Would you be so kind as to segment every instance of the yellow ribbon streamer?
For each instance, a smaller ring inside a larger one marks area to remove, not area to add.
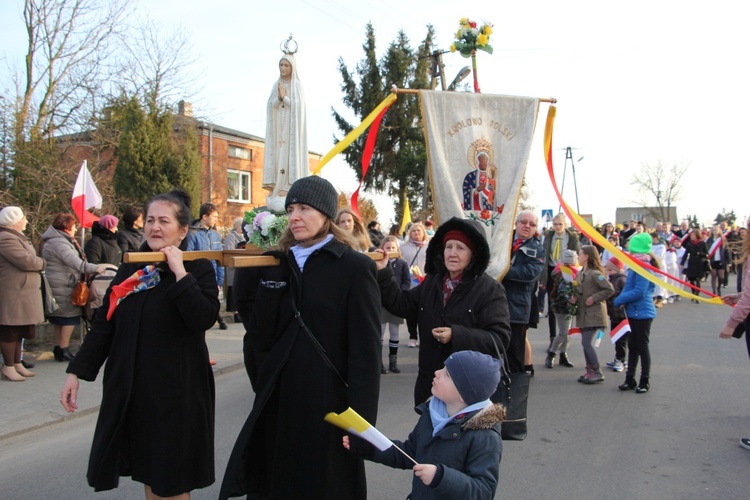
[[[382,110],[384,108],[388,106],[397,99],[397,94],[391,93],[362,121],[360,125],[355,128],[340,141],[322,158],[320,163],[312,174],[317,176],[320,171],[328,162],[345,149],[361,135],[365,132]]]
[[[566,203],[557,187],[552,166],[552,133],[556,108],[552,105],[549,110],[545,130],[544,140],[545,154],[547,161],[548,171],[559,200],[565,212],[573,221],[575,225],[595,242],[612,253],[616,258],[625,263],[635,272],[649,281],[676,294],[687,298],[696,299],[711,304],[724,305],[720,297],[707,298],[695,295],[664,281],[641,266],[638,260],[623,252],[613,245],[589,224]]]

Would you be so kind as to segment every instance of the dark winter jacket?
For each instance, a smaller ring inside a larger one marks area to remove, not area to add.
[[[574,304],[570,301],[575,294],[575,284],[571,281],[566,280],[559,268],[556,267],[551,274],[551,287],[548,291],[553,313],[575,316],[578,308],[577,304]]]
[[[420,478],[412,476],[411,500],[432,499],[465,499],[477,500],[494,498],[499,480],[499,466],[502,454],[501,423],[504,412],[502,405],[494,404],[486,408],[458,416],[434,437],[428,402],[416,408],[420,416],[418,423],[405,442],[394,440],[395,444],[418,462],[437,465],[437,471],[431,485],[425,485]],[[367,443],[361,444],[353,451],[362,453],[370,460],[400,469],[411,469],[414,464],[394,447],[381,452]]]
[[[213,229],[206,229],[200,222],[200,220],[196,220],[191,227],[187,239],[187,251],[223,251],[223,244],[220,234]],[[219,264],[215,261],[211,261],[215,271],[217,283],[219,287],[223,286],[224,280],[224,267]]]
[[[333,239],[310,256],[301,272],[292,253],[268,252],[282,259],[280,265],[264,268],[251,305],[244,296],[251,287],[238,287],[238,281],[244,277],[238,268],[234,285],[241,317],[251,310],[246,326],[245,354],[256,366],[251,372],[256,395],[252,410],[240,433],[230,457],[219,498],[242,495],[257,498],[259,490],[265,491],[268,498],[361,499],[367,497],[364,462],[348,452],[341,445],[342,432],[322,419],[329,412],[343,412],[350,406],[372,424],[376,422],[380,382],[380,297],[376,281],[376,266],[370,258]],[[341,381],[314,345],[320,345],[344,381]],[[295,317],[295,307],[308,328],[309,334]]]
[[[215,393],[213,375],[205,342],[205,332],[214,322],[219,310],[218,292],[212,267],[206,259],[184,262],[188,274],[177,282],[166,264],[162,264],[161,282],[153,288],[132,294],[121,301],[110,321],[105,320],[110,300],[106,297],[81,348],[66,370],[87,381],[94,381],[105,362],[102,399],[90,456],[87,476],[89,484],[98,491],[117,488],[119,475],[130,475],[151,486],[155,494],[166,497],[208,486],[214,482],[214,415]],[[142,264],[122,264],[112,283],[117,284],[130,277]],[[151,251],[145,244],[141,251]]]
[[[612,323],[618,323],[625,319],[625,311],[623,306],[617,307],[614,304],[615,298],[619,296],[624,288],[625,284],[627,280],[627,276],[621,272],[609,276],[609,280],[612,285],[614,290],[614,294],[607,298],[607,313]]]
[[[384,307],[397,316],[417,320],[420,343],[417,379],[415,385],[415,407],[431,396],[431,382],[435,371],[442,368],[447,357],[454,352],[465,350],[473,350],[497,357],[495,345],[508,347],[510,339],[510,326],[507,297],[504,287],[485,273],[489,260],[489,247],[484,237],[483,229],[466,220],[452,218],[439,227],[427,248],[425,268],[427,276],[421,284],[409,290],[401,290],[392,279],[392,271],[389,266],[378,272],[378,284],[380,288]],[[443,282],[447,272],[443,260],[443,239],[446,233],[454,229],[460,229],[466,232],[473,241],[475,249],[472,262],[463,274],[462,282],[456,287],[447,303],[443,305]],[[440,343],[433,337],[432,330],[437,327],[450,327],[452,331],[452,340],[446,344]]]
[[[615,307],[625,306],[627,317],[634,319],[651,319],[656,317],[656,309],[653,300],[653,292],[655,288],[654,284],[631,269],[628,273],[625,285],[621,293],[614,300]]]
[[[393,271],[393,278],[402,290],[408,290],[412,287],[411,277],[407,262],[401,258],[397,258],[390,261],[389,264]],[[381,324],[389,323],[394,324],[403,324],[403,319],[388,312],[388,310],[381,306]]]
[[[132,227],[124,226],[117,234],[118,245],[123,255],[128,252],[137,252],[145,240],[143,230]]]
[[[112,264],[116,266],[120,265],[122,261],[122,252],[117,241],[117,234],[99,225],[98,221],[92,224],[92,236],[84,246],[84,250],[88,262],[95,264]]]
[[[688,279],[697,279],[702,278],[707,271],[708,253],[708,248],[704,240],[694,241],[691,237],[683,245],[685,252],[680,263],[683,267],[684,273]]]
[[[528,324],[530,316],[532,300],[537,282],[544,268],[545,251],[538,237],[534,236],[527,240],[512,254],[510,267],[502,282],[506,291],[511,323]]]

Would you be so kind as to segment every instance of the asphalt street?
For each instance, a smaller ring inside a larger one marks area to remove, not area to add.
[[[544,368],[543,359],[548,337],[546,322],[530,332],[536,371],[530,390],[529,411],[529,437],[523,442],[505,442],[497,498],[536,499],[545,497],[635,499],[709,499],[746,498],[750,485],[750,452],[737,446],[739,437],[750,436],[750,364],[744,341],[719,339],[718,334],[730,308],[703,304],[697,305],[684,300],[661,308],[652,330],[652,390],[645,395],[617,390],[625,375],[606,371],[604,383],[590,387],[576,383],[583,359],[581,345],[572,345],[568,353],[577,368]],[[99,382],[81,384],[81,411],[72,417],[65,416],[58,402],[64,375],[64,365],[45,358],[37,362],[37,377],[22,383],[0,382],[3,398],[0,414],[0,497],[10,499],[85,498],[142,498],[142,486],[124,477],[118,490],[96,494],[86,484],[85,471],[100,392]],[[193,499],[215,498],[233,442],[252,404],[252,393],[241,363],[241,325],[231,325],[228,331],[211,330],[206,337],[210,352],[219,362],[216,368],[216,485],[193,493]],[[378,428],[389,437],[405,439],[416,421],[411,402],[418,349],[401,348],[399,357],[402,373],[382,376]],[[405,498],[410,488],[411,472],[394,470],[368,462],[369,499]],[[605,341],[598,350],[603,363],[613,358],[613,346]],[[402,345],[406,344],[405,328],[402,328]]]

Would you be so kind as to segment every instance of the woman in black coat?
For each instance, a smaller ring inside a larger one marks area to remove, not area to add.
[[[122,260],[122,252],[118,244],[118,238],[117,227],[119,222],[118,218],[111,215],[105,215],[92,224],[92,237],[85,243],[84,250],[87,261],[94,264],[111,264],[115,266],[119,266]]]
[[[707,266],[708,248],[705,241],[702,240],[700,229],[694,229],[691,233],[690,237],[684,245],[685,252],[680,263],[684,270],[683,271],[687,279],[696,289],[692,290],[694,295],[699,295],[700,284],[707,271]],[[693,302],[698,303],[698,300],[692,299]]]
[[[117,234],[117,241],[123,256],[127,252],[137,252],[144,240],[143,227],[143,211],[140,207],[131,206],[122,214],[122,229]]]
[[[378,261],[378,282],[384,307],[397,316],[417,319],[420,342],[418,373],[414,391],[414,402],[416,407],[431,396],[431,383],[435,372],[443,367],[445,361],[452,352],[472,350],[498,357],[496,349],[508,348],[510,337],[510,327],[508,303],[504,287],[485,273],[489,260],[490,251],[481,226],[474,222],[453,217],[438,228],[427,249],[425,269],[427,276],[421,284],[409,290],[403,291],[392,281],[392,271],[385,261]],[[468,248],[470,255],[462,254]]]
[[[205,342],[205,332],[214,322],[219,310],[218,291],[212,264],[204,259],[182,262],[190,218],[189,199],[175,192],[155,197],[147,206],[146,239],[141,251],[162,252],[166,257],[167,265],[125,264],[121,266],[81,348],[67,369],[68,375],[61,394],[61,402],[68,412],[75,412],[79,379],[93,381],[106,360],[102,401],[89,460],[87,476],[89,484],[98,491],[116,488],[121,475],[145,484],[146,496],[189,498],[190,490],[207,487],[214,482],[214,415],[215,393],[213,375]],[[139,289],[134,289],[132,276],[142,270]]]
[[[232,451],[219,498],[246,495],[250,498],[297,499],[366,499],[366,486],[364,462],[341,447],[342,432],[323,420],[328,412],[341,412],[350,407],[374,425],[377,415],[380,375],[380,299],[376,279],[376,266],[369,257],[353,250],[356,242],[333,222],[337,210],[338,194],[329,182],[316,175],[297,180],[286,195],[286,203],[289,225],[279,242],[279,251],[269,252],[280,259],[280,265],[263,269],[260,276],[238,269],[235,278],[238,308],[246,326],[245,356],[253,365],[248,370],[256,394],[253,407]],[[237,284],[245,278],[259,284],[257,290]],[[254,292],[254,302],[249,305],[246,296]]]

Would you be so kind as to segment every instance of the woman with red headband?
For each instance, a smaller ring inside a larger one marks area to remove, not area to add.
[[[415,407],[430,398],[433,373],[442,368],[445,361],[453,352],[471,350],[497,356],[495,345],[507,347],[510,339],[510,328],[508,304],[504,287],[486,274],[490,253],[483,229],[477,222],[453,218],[438,227],[427,248],[425,266],[426,278],[421,284],[409,290],[401,290],[392,279],[392,271],[385,259],[377,262],[382,304],[391,314],[417,320],[420,345],[417,378],[414,393]]]

